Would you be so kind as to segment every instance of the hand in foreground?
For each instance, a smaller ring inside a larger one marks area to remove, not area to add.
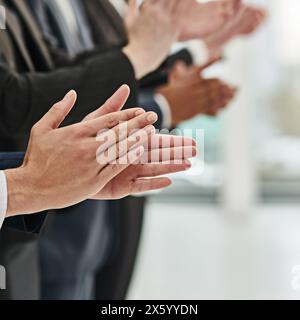
[[[227,106],[236,94],[236,88],[228,85],[218,79],[205,79],[201,77],[201,73],[204,67],[188,66],[182,63],[178,63],[174,68],[170,74],[168,84],[158,88],[157,93],[163,95],[168,102],[171,110],[172,120],[172,125],[176,126],[184,121],[189,120],[198,115],[203,115],[216,116],[220,110]]]
[[[171,185],[171,181],[169,178],[160,176],[187,170],[192,166],[188,159],[196,156],[196,144],[194,140],[190,138],[185,138],[177,136],[161,135],[156,135],[151,137],[145,145],[146,152],[136,165],[131,165],[116,177],[109,182],[99,193],[95,195],[92,199],[120,199],[132,194],[136,194],[165,188]]]
[[[152,124],[158,119],[154,112],[146,113],[140,109],[132,109],[107,114],[94,119],[88,117],[83,122],[63,128],[58,128],[74,105],[76,100],[76,95],[75,91],[70,91],[63,100],[53,106],[47,114],[33,127],[27,152],[23,166],[17,169],[5,171],[8,187],[8,207],[7,216],[37,212],[49,209],[54,209],[73,205],[93,196],[103,188],[107,183],[142,156],[144,152],[144,144],[153,133],[154,128]],[[114,110],[117,105],[120,110],[128,96],[129,91],[127,87],[123,87],[103,106],[104,110]],[[108,144],[96,139],[100,130],[105,130],[115,136],[115,141]],[[138,141],[133,136],[142,131]],[[125,143],[129,149],[120,148],[121,143]],[[116,161],[127,165],[110,164]],[[128,126],[124,130],[124,122]],[[97,155],[101,161],[95,160]],[[133,134],[130,133],[139,130]]]
[[[144,144],[144,153],[135,164],[128,166],[124,165],[123,171],[113,179],[102,189],[90,199],[119,199],[134,193],[145,192],[153,190],[160,189],[167,187],[171,184],[171,179],[157,176],[188,170],[190,167],[190,163],[187,159],[191,158],[196,156],[196,144],[193,139],[186,137],[163,135],[156,134],[149,137]],[[108,113],[119,111],[125,102],[124,97],[120,96],[117,103],[108,103],[86,117],[83,121],[88,121],[99,118]]]
[[[240,0],[224,0],[214,1],[206,3],[200,3],[194,0],[183,0],[187,4],[181,11],[181,30],[179,40],[184,41],[194,39],[199,39],[216,32],[220,30],[231,18],[235,16],[241,5]]]

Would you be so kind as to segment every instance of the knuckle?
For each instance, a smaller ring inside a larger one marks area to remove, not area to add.
[[[38,133],[39,129],[39,125],[37,122],[31,129],[31,135],[36,135]]]
[[[112,128],[116,126],[116,124],[117,126],[119,122],[116,116],[117,115],[113,115],[113,114],[109,116],[108,119],[107,123],[109,128]]]
[[[80,143],[77,147],[77,153],[80,158],[86,158],[89,153],[89,149],[86,144],[82,143]]]
[[[73,137],[77,138],[78,136],[81,137],[81,132],[78,127],[72,126],[67,129],[69,130],[67,130],[69,135],[67,135],[71,138]]]
[[[89,125],[85,123],[82,123],[80,127],[80,129],[75,127],[73,128],[75,136],[77,134],[79,134],[79,136],[84,137],[89,135],[90,129]]]
[[[61,108],[61,103],[57,102],[59,103],[55,103],[52,107],[52,110],[55,112],[60,110],[61,109],[60,106]]]

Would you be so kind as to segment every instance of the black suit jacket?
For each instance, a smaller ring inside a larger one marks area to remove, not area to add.
[[[5,62],[0,64],[0,151],[25,150],[31,127],[46,113],[53,103],[61,99],[68,90],[75,89],[79,95],[78,103],[64,124],[69,124],[79,121],[87,114],[99,106],[121,85],[125,83],[131,87],[132,92],[128,104],[136,105],[136,96],[137,84],[132,66],[127,57],[122,53],[121,48],[126,38],[108,49],[108,45],[97,49],[93,52],[85,54],[72,60],[68,58],[53,48],[49,48],[45,42],[27,7],[23,0],[2,0],[1,2],[7,9],[7,26],[8,30],[0,31],[1,35],[0,51]]]

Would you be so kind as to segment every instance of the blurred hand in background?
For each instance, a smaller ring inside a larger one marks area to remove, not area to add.
[[[228,22],[235,16],[239,9],[241,5],[241,0],[214,1],[206,3],[200,3],[194,0],[183,0],[187,4],[181,8],[181,15],[182,13],[181,24],[182,24],[179,39],[181,41],[183,41],[202,38],[218,31]]]
[[[180,29],[181,25],[179,21],[182,19],[182,11],[189,5],[185,1],[171,0],[146,0],[140,8],[135,0],[129,1],[129,12],[125,20],[128,33],[129,44],[123,50],[133,64],[136,73],[136,77],[139,79],[158,68],[167,56],[173,43],[177,41],[180,33]]]
[[[206,79],[201,76],[201,73],[205,67],[193,66],[187,66],[182,62],[178,62],[170,73],[169,76],[168,83],[158,88],[157,93],[162,95],[167,101],[171,109],[172,121],[172,126],[176,126],[184,121],[189,120],[198,115],[203,115],[216,116],[219,112],[221,110],[229,104],[236,94],[237,88],[229,85],[218,79]]]
[[[210,56],[221,55],[225,45],[236,37],[249,35],[256,31],[262,24],[266,18],[267,14],[265,10],[262,8],[251,6],[242,5],[234,17],[225,24],[220,30],[205,37],[203,39],[209,51]]]

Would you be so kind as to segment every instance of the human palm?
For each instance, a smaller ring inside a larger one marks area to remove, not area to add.
[[[237,12],[240,6],[240,0],[220,1],[216,1],[205,3],[199,3],[194,0],[184,0],[184,2],[188,1],[189,5],[185,6],[181,13],[183,18],[181,21],[182,26],[180,35],[179,39],[183,41],[202,38],[208,35],[216,32],[222,28]]]

